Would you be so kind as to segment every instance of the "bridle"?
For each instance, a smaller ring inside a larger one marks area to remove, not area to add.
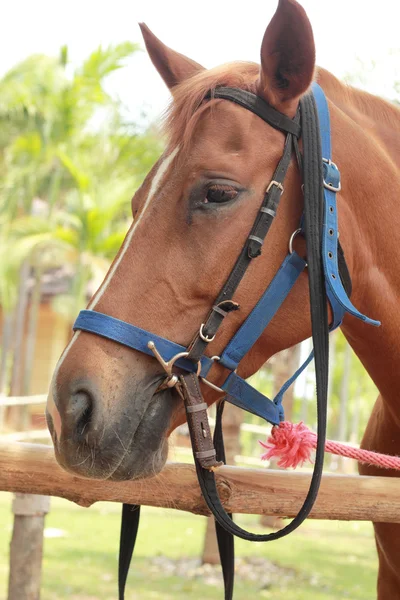
[[[155,357],[167,374],[161,388],[175,387],[184,402],[198,479],[205,501],[214,515],[225,585],[225,600],[232,599],[234,568],[233,535],[252,541],[268,541],[282,537],[296,529],[308,516],[316,499],[322,475],[327,416],[328,352],[328,333],[340,325],[346,312],[372,325],[381,324],[360,313],[350,301],[351,281],[338,238],[336,194],[340,189],[340,172],[331,158],[330,121],[328,105],[324,93],[318,84],[314,83],[310,92],[301,98],[296,116],[292,119],[276,110],[255,94],[235,88],[221,87],[210,92],[206,99],[224,99],[235,103],[256,114],[271,126],[286,134],[283,153],[267,188],[253,226],[230,274],[204,322],[187,348],[120,320],[91,310],[81,310],[73,329],[94,333]],[[222,433],[222,413],[225,400],[267,420],[274,426],[284,419],[282,403],[283,394],[308,364],[315,357],[317,397],[317,428],[318,438],[314,468],[308,493],[298,515],[280,531],[267,534],[253,534],[237,526],[219,501],[214,472],[225,460]],[[306,267],[309,281],[313,351],[306,361],[285,384],[273,400],[268,399],[236,374],[240,362],[261,335]],[[263,244],[277,211],[284,188],[284,180],[294,152],[303,179],[304,213],[298,228],[291,236],[288,253],[274,277],[255,307],[218,357],[206,357],[204,353],[209,343],[213,341],[224,318],[239,306],[232,298],[250,263],[261,254]],[[119,599],[123,600],[126,579],[138,529],[140,506],[124,505],[121,532],[119,578]],[[226,398],[218,403],[215,431],[212,439],[207,414],[207,406],[202,397],[200,381],[225,394]],[[231,372],[219,388],[206,378],[215,360]],[[293,251],[293,238],[300,234],[305,236],[308,262]],[[332,323],[328,326],[327,299],[332,309]],[[185,371],[183,375],[174,374],[174,365]],[[303,155],[299,151],[298,140],[302,135]]]

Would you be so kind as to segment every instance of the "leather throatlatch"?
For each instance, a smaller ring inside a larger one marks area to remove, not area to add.
[[[216,454],[209,424],[207,410],[208,406],[204,401],[200,388],[198,377],[194,373],[189,373],[180,376],[176,388],[184,402],[192,445],[196,459],[202,468],[213,471],[225,463],[216,460]]]

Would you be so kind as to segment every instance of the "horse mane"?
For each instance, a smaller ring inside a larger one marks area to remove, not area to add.
[[[175,147],[179,145],[187,145],[200,118],[205,111],[210,109],[219,100],[203,103],[205,96],[219,86],[236,87],[256,93],[256,84],[259,74],[260,65],[250,62],[232,62],[207,70],[203,70],[176,86],[173,90],[173,96],[164,116],[163,130],[171,147]],[[342,82],[331,73],[321,68],[316,68],[316,80],[320,83],[330,99],[339,106],[345,105],[379,125],[393,125],[394,121],[400,122],[400,108],[386,100]]]
[[[400,120],[400,107],[393,103],[387,100],[363,90],[361,90],[336,78],[332,73],[322,68],[318,68],[317,73],[317,79],[327,93],[328,97],[336,103],[344,103],[350,107],[351,106],[360,113],[370,118],[375,122],[382,124],[382,122],[387,124],[392,125],[394,120]]]
[[[171,146],[175,147],[180,144],[186,145],[189,140],[198,121],[203,112],[213,106],[214,102],[208,102],[202,106],[205,96],[219,86],[237,87],[252,92],[256,92],[256,81],[259,75],[259,65],[248,62],[232,62],[207,70],[203,70],[176,86],[173,90],[173,97],[165,114],[163,129]]]

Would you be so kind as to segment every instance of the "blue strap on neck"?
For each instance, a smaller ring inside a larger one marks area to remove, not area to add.
[[[369,318],[358,311],[351,302],[344,288],[339,274],[338,263],[338,224],[336,200],[336,194],[340,189],[340,173],[331,156],[331,134],[329,108],[325,95],[322,89],[317,83],[313,83],[312,88],[318,111],[322,149],[324,176],[324,189],[325,209],[323,231],[323,259],[325,275],[326,289],[333,313],[333,329],[340,325],[346,312],[371,325],[379,326],[380,322]]]

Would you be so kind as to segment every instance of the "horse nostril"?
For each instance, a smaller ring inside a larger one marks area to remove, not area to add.
[[[70,404],[68,411],[70,420],[75,423],[75,431],[78,437],[81,437],[88,431],[92,417],[93,411],[93,399],[90,393],[86,390],[79,390],[71,396]]]

